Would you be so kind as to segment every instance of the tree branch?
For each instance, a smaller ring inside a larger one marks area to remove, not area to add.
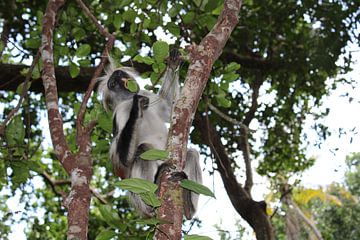
[[[40,57],[40,52],[39,50],[34,58],[32,63],[29,69],[24,82],[23,83],[23,87],[20,96],[20,98],[15,108],[10,111],[10,112],[0,126],[0,136],[3,136],[5,132],[5,129],[7,124],[18,111],[20,108],[22,104],[23,100],[27,94],[28,90],[28,88],[27,87],[31,77],[34,68],[38,62]]]
[[[105,37],[110,39],[115,37],[107,31],[98,21],[96,17],[92,14],[88,7],[84,4],[82,0],[76,0],[76,1],[83,10],[85,13],[91,20],[98,29],[101,34]]]
[[[42,40],[41,53],[43,65],[42,76],[45,93],[46,106],[47,108],[49,125],[52,141],[54,147],[55,153],[67,172],[70,173],[71,167],[68,160],[72,155],[66,142],[66,141],[63,129],[63,123],[58,104],[58,97],[53,57],[53,34],[57,12],[65,2],[64,0],[49,1],[43,20]]]
[[[265,240],[274,239],[271,225],[266,212],[266,203],[262,201],[258,202],[254,201],[246,190],[238,182],[231,166],[232,161],[229,157],[221,141],[221,137],[217,134],[216,130],[213,126],[209,126],[203,123],[207,120],[198,113],[195,115],[194,124],[195,128],[199,130],[205,144],[209,146],[215,157],[215,160],[226,190],[232,204],[241,217],[245,219],[255,231],[258,240],[263,239]],[[210,135],[210,138],[206,137]]]
[[[171,127],[169,131],[168,150],[170,150],[170,156],[169,163],[173,168],[160,176],[161,181],[160,185],[159,194],[163,199],[163,203],[158,212],[158,216],[172,223],[173,224],[161,224],[155,234],[155,239],[168,239],[168,235],[173,239],[181,239],[182,215],[182,201],[178,201],[177,197],[181,196],[180,192],[182,191],[179,186],[179,182],[172,183],[169,179],[173,171],[182,171],[185,165],[187,144],[190,128],[192,124],[192,119],[196,111],[201,96],[208,80],[212,66],[215,61],[221,54],[223,49],[233,30],[238,22],[238,16],[242,1],[240,0],[225,0],[223,9],[214,27],[201,42],[198,46],[193,45],[188,48],[190,60],[190,64],[184,85],[179,98],[175,104]]]

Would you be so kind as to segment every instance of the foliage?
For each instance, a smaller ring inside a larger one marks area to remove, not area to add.
[[[345,174],[345,179],[343,184],[333,183],[325,189],[312,189],[298,188],[293,191],[293,199],[307,217],[313,220],[317,227],[321,232],[323,239],[329,240],[336,239],[358,239],[360,236],[360,232],[358,228],[360,221],[360,208],[358,204],[360,197],[355,191],[349,191],[346,189],[357,189],[359,181],[354,181],[355,178],[359,179],[360,174],[358,161],[359,153],[354,153],[346,157],[346,161],[349,167]],[[277,235],[278,239],[286,239],[285,231],[286,233],[285,216],[291,210],[286,208],[286,206],[282,206],[281,210],[279,210],[272,220],[273,224],[276,228]],[[311,231],[308,231],[306,225],[300,221],[300,239],[309,239],[311,236]]]
[[[260,160],[258,172],[275,180],[280,176],[289,176],[302,171],[312,165],[314,161],[305,155],[305,149],[308,143],[303,128],[305,119],[311,115],[316,120],[326,115],[328,111],[317,111],[322,103],[322,97],[327,95],[337,84],[347,79],[337,79],[337,73],[345,73],[351,70],[351,54],[345,48],[349,41],[355,42],[359,37],[357,30],[359,17],[358,5],[352,0],[330,2],[313,0],[278,2],[245,0],[240,15],[240,23],[235,30],[220,59],[216,62],[199,107],[199,112],[208,112],[209,123],[214,125],[226,144],[227,153],[232,157],[234,171],[243,163],[238,159],[240,126],[231,124],[209,109],[209,103],[228,116],[252,128],[254,122],[258,133],[250,136],[253,156]],[[176,46],[199,42],[215,23],[222,7],[222,0],[198,1],[171,1],[87,0],[86,4],[108,31],[116,36],[116,43],[111,55],[118,63],[130,58],[137,62],[149,65],[153,71],[141,73],[143,77],[150,78],[153,90],[157,91],[160,77],[165,68],[164,59],[169,55],[169,46],[156,35],[161,28]],[[68,192],[68,184],[54,186],[42,176],[44,172],[51,173],[53,180],[65,180],[67,176],[56,160],[47,143],[43,143],[44,103],[42,95],[28,94],[19,114],[9,123],[4,138],[0,139],[0,189],[9,193],[0,198],[2,203],[15,194],[16,189],[21,189],[21,197],[26,202],[25,211],[29,213],[46,210],[41,221],[23,213],[22,219],[29,223],[28,238],[59,239],[64,235],[66,221],[61,203],[61,192]],[[86,116],[86,123],[97,118],[98,124],[92,134],[94,173],[92,187],[104,195],[121,222],[125,225],[123,229],[115,229],[101,212],[99,203],[92,201],[89,238],[108,236],[121,231],[121,236],[147,236],[147,227],[125,224],[135,218],[122,194],[106,196],[108,192],[119,192],[108,158],[108,151],[112,128],[111,116],[100,107],[97,96],[93,94]],[[78,76],[82,67],[93,67],[98,61],[106,41],[74,1],[67,1],[57,20],[54,43],[55,63],[59,66],[67,66],[71,78]],[[10,0],[0,2],[0,28],[9,41],[5,44],[1,41],[2,63],[28,63],[36,53],[41,41],[42,20],[47,1]],[[60,93],[60,106],[65,125],[67,139],[72,151],[76,151],[75,138],[75,115],[78,111],[82,97],[81,93]],[[5,92],[0,96],[1,116],[2,120],[15,105],[19,92]],[[8,223],[2,223],[13,215],[4,207],[1,211],[0,235],[6,236],[9,230]],[[204,155],[210,157],[206,146],[196,127],[191,134],[191,141],[199,145]],[[359,193],[358,175],[350,174],[347,179],[350,191],[354,194]],[[313,127],[318,133],[320,138],[326,138],[329,133],[326,127],[315,121]],[[37,80],[42,67],[39,62],[32,77]],[[34,185],[34,177],[42,177],[40,188]],[[184,62],[180,74],[184,77],[188,63]],[[351,161],[349,167],[353,168],[355,162]],[[136,89],[131,82],[129,88]],[[34,205],[30,199],[37,199]]]

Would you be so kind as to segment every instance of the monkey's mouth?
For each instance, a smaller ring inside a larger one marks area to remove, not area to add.
[[[130,78],[126,78],[128,79],[122,79],[124,83],[124,87],[131,92],[135,93],[138,92],[138,88],[139,89],[136,81]]]

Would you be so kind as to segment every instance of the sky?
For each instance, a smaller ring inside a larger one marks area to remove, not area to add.
[[[355,62],[353,66],[354,71],[344,76],[348,79],[350,78],[357,81],[354,88],[347,86],[341,85],[327,97],[323,100],[323,106],[330,108],[330,112],[328,116],[323,119],[323,123],[329,127],[333,134],[324,141],[320,148],[310,145],[307,149],[307,155],[316,158],[315,165],[301,175],[302,183],[305,187],[314,188],[323,187],[335,181],[342,182],[345,168],[344,161],[345,157],[352,152],[358,152],[360,144],[360,136],[351,134],[340,137],[336,133],[339,127],[349,130],[356,127],[355,132],[359,131],[360,115],[360,82],[359,78],[360,74],[360,49],[350,46],[350,50],[354,51],[353,55]],[[216,199],[200,196],[199,207],[196,216],[202,221],[201,228],[193,227],[190,234],[196,234],[205,235],[217,240],[219,237],[215,225],[219,225],[223,231],[227,231],[235,238],[237,234],[237,230],[236,223],[239,219],[242,225],[247,225],[236,212],[232,206],[224,188],[221,178],[217,172],[212,176],[209,176],[205,171],[203,174],[204,185],[208,186],[216,194]],[[263,200],[265,195],[269,192],[267,180],[255,173],[254,180],[254,185],[252,193],[255,200]],[[13,231],[9,238],[19,240],[26,239],[24,232],[25,222],[11,226]],[[12,212],[23,211],[24,204],[19,203],[18,195],[6,201]],[[44,127],[44,136],[50,143],[50,138],[46,129],[48,127],[45,115],[42,124]],[[316,139],[315,135],[312,130],[308,129],[307,132],[310,138]],[[246,239],[256,239],[251,230],[247,234]],[[349,97],[342,97],[347,92],[355,99],[349,103]],[[306,124],[309,128],[312,120],[308,119]],[[40,217],[44,213],[40,212],[36,214]],[[185,224],[184,229],[186,230],[190,227]],[[161,33],[159,33],[159,39],[162,39]],[[252,165],[256,168],[256,162]],[[39,179],[34,181],[42,181]]]

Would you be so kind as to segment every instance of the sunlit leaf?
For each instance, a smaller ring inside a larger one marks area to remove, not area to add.
[[[157,189],[159,187],[155,184],[153,182],[142,179],[136,178],[132,178],[128,179],[124,179],[117,183],[116,182],[116,186],[120,187],[121,189],[130,191],[137,194],[141,193],[150,192],[154,193]]]
[[[196,235],[184,235],[184,240],[212,240],[212,238],[206,236]]]
[[[165,150],[153,149],[151,149],[141,154],[140,157],[141,158],[144,160],[164,160],[168,158],[169,154],[169,152]]]
[[[81,46],[77,48],[76,51],[76,56],[79,57],[84,57],[89,55],[91,51],[91,46],[88,44],[82,44],[84,45],[79,45]]]
[[[5,133],[6,140],[8,144],[8,145],[12,146],[17,145],[23,145],[25,134],[25,128],[22,120],[20,115],[16,115],[10,122],[6,128]]]
[[[205,186],[194,181],[186,179],[184,179],[183,181],[182,179],[180,186],[181,186],[186,189],[190,190],[199,194],[205,195],[208,196],[215,198],[215,196],[211,190]]]
[[[72,62],[69,63],[69,68],[70,76],[73,78],[77,77],[79,75],[80,71],[80,67],[74,63]]]
[[[144,193],[140,193],[139,195],[144,202],[145,203],[150,206],[154,207],[155,208],[161,206],[161,202],[160,200],[155,193],[151,192],[142,192]]]
[[[101,215],[106,222],[111,226],[115,228],[118,228],[122,223],[118,214],[114,209],[112,209],[110,205],[99,205],[98,209],[99,209]]]
[[[154,57],[157,62],[163,62],[169,55],[169,46],[166,42],[162,41],[158,41],[153,44],[153,51]]]
[[[95,240],[109,240],[118,235],[117,234],[114,230],[111,230],[107,229],[102,231],[97,235]]]

